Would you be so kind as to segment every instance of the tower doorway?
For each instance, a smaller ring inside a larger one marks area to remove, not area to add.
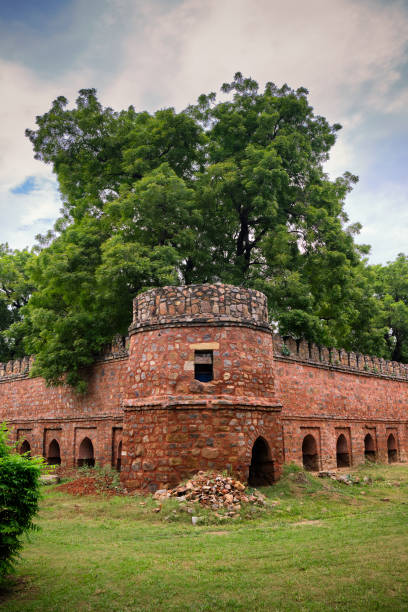
[[[121,464],[122,446],[122,441],[120,441],[118,445],[117,453],[116,466],[117,471],[120,472],[121,468]]]
[[[251,463],[249,469],[248,485],[256,487],[259,486],[267,486],[273,484],[274,480],[274,466],[271,457],[270,449],[268,444],[264,438],[258,437],[253,445]]]

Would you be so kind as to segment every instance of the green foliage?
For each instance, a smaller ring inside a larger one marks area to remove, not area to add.
[[[286,344],[283,344],[281,348],[281,354],[285,356],[290,356],[291,353],[289,348],[288,348]]]
[[[307,90],[267,84],[262,92],[256,82],[237,73],[232,82],[222,85],[223,101],[218,101],[214,93],[200,96],[196,104],[177,114],[171,107],[152,114],[129,109],[119,112],[101,106],[93,89],[80,91],[75,108],[68,110],[65,97],[55,99],[49,112],[37,118],[37,130],[27,130],[37,158],[54,166],[63,200],[63,215],[47,235],[39,238],[39,253],[24,266],[36,291],[7,333],[9,344],[25,336],[25,351],[37,354],[33,374],[43,375],[49,384],[71,384],[81,391],[87,386],[84,368],[116,333],[125,334],[131,319],[131,298],[151,286],[218,281],[256,288],[268,295],[271,320],[277,324],[281,334],[339,348],[387,356],[395,339],[386,338],[392,316],[386,320],[385,309],[403,319],[402,307],[379,300],[374,290],[376,274],[362,259],[369,249],[353,241],[361,226],[348,224],[343,201],[358,178],[349,173],[332,181],[322,170],[340,127],[315,114],[307,99]]]
[[[82,89],[76,101],[76,108],[67,111],[68,100],[61,95],[54,101],[49,112],[36,118],[38,130],[26,130],[26,134],[32,143],[36,159],[52,164],[58,179],[64,203],[64,220],[80,219],[86,212],[98,217],[107,202],[116,199],[124,186],[130,186],[164,162],[168,162],[178,176],[188,180],[192,177],[195,166],[199,165],[202,154],[199,146],[202,141],[201,128],[183,112],[178,114],[171,108],[157,111],[153,116],[146,112],[136,113],[133,107],[118,113],[109,108],[103,108],[97,99],[95,89]]]
[[[388,262],[386,266],[377,265],[370,268],[373,278],[372,284],[379,303],[382,310],[377,314],[377,320],[381,321],[384,331],[384,341],[388,350],[388,355],[392,360],[407,363],[408,359],[408,256],[400,253],[394,262]]]
[[[19,455],[9,445],[7,441],[7,429],[3,424],[0,428],[0,578],[11,571],[22,547],[21,536],[26,532],[35,528],[32,520],[37,511],[40,494],[39,478],[43,461],[41,458],[30,458],[24,455]]]
[[[28,302],[30,297],[34,290],[34,286],[28,274],[27,269],[28,264],[35,256],[35,254],[26,250],[11,250],[7,244],[0,244],[0,361],[6,362],[11,359],[24,356],[23,339],[20,332],[13,335],[8,335],[7,330],[15,323],[21,320],[22,309]]]

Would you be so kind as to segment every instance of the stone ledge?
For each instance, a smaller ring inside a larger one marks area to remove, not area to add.
[[[140,332],[144,332],[162,328],[174,328],[195,327],[199,327],[203,326],[208,327],[243,327],[266,332],[271,334],[272,330],[269,324],[264,322],[258,324],[251,320],[247,319],[236,319],[226,316],[224,317],[219,317],[218,319],[200,318],[188,320],[187,318],[182,320],[176,318],[172,319],[166,319],[165,321],[155,323],[147,322],[132,324],[129,329],[129,334],[133,335]]]
[[[58,423],[95,422],[93,421],[114,421],[123,422],[123,416],[121,415],[104,414],[104,415],[83,416],[71,417],[40,417],[28,419],[23,418],[17,419],[6,419],[7,424],[13,425],[16,424],[20,425],[31,424],[39,425],[51,423],[51,424]]]
[[[326,421],[331,421],[364,423],[381,423],[393,425],[408,425],[408,420],[396,420],[379,417],[351,417],[347,415],[314,415],[289,415],[281,414],[281,420],[283,424],[286,421],[303,421],[307,422]]]
[[[220,396],[218,397],[202,397],[198,398],[195,396],[179,398],[165,396],[163,397],[150,397],[138,399],[127,399],[122,401],[122,406],[124,411],[165,409],[180,410],[219,410],[231,408],[236,408],[240,410],[259,410],[281,412],[282,406],[280,402],[273,398],[249,398],[242,396],[238,396],[234,398]]]
[[[14,382],[18,380],[21,380],[29,378],[29,371],[28,371],[24,373],[17,373],[13,374],[5,375],[0,378],[0,384],[10,382]]]

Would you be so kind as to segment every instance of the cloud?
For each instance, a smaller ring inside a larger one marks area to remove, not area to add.
[[[405,50],[408,15],[400,3],[382,5],[372,2],[349,0],[311,0],[307,3],[296,0],[288,0],[284,3],[268,0],[206,0],[186,0],[165,11],[149,2],[142,11],[140,3],[128,2],[129,18],[137,22],[143,17],[147,24],[141,35],[128,37],[124,44],[123,68],[111,85],[104,89],[105,96],[117,106],[135,103],[142,108],[149,97],[159,99],[161,104],[172,104],[181,108],[196,98],[200,93],[212,90],[239,70],[263,82],[271,80],[279,84],[286,82],[295,87],[306,86],[311,90],[311,98],[318,107],[318,111],[336,120],[345,118],[353,107],[357,113],[368,107],[379,107],[400,78],[398,66]],[[366,95],[361,99],[356,95],[364,89]]]
[[[406,205],[406,197],[408,186],[408,180],[404,186],[391,182],[384,181],[380,190],[361,189],[357,187],[352,197],[355,208],[359,210],[363,228],[356,242],[375,245],[370,259],[371,263],[384,263],[395,258],[401,252],[408,254],[407,234],[408,222],[408,209]]]
[[[73,98],[78,88],[90,77],[86,72],[69,75],[68,82],[56,79],[51,82],[38,77],[35,73],[21,65],[0,60],[0,86],[2,93],[2,102],[0,108],[0,123],[2,127],[0,134],[0,242],[8,241],[13,248],[20,248],[33,243],[35,234],[47,230],[37,219],[46,217],[55,220],[61,205],[58,195],[56,181],[49,166],[34,160],[31,144],[24,135],[25,128],[35,127],[35,116],[43,113],[49,108],[51,101],[63,91]],[[32,223],[31,231],[20,229]]]
[[[35,115],[45,113],[54,97],[62,94],[74,101],[78,88],[96,86],[102,103],[119,110],[133,104],[139,110],[151,110],[172,105],[181,110],[203,93],[216,90],[238,70],[264,84],[268,80],[294,87],[307,86],[315,112],[344,125],[327,168],[333,177],[349,170],[360,175],[361,182],[346,204],[352,221],[367,222],[367,235],[379,240],[370,217],[371,198],[375,196],[369,185],[375,181],[379,193],[377,221],[382,228],[390,222],[387,212],[390,206],[403,206],[399,191],[386,189],[379,168],[383,160],[385,169],[396,133],[408,142],[408,121],[405,111],[408,98],[407,78],[408,70],[407,51],[408,11],[406,3],[394,0],[383,3],[378,0],[310,0],[306,3],[298,0],[189,0],[70,0],[61,14],[44,21],[44,37],[36,36],[25,24],[22,30],[12,30],[0,45],[0,86],[2,90],[0,146],[0,240],[9,239],[12,245],[31,242],[43,219],[55,219],[60,205],[53,175],[48,167],[34,160],[30,144],[24,136],[24,127],[34,127]],[[402,185],[406,166],[395,153],[394,182]],[[28,177],[34,177],[35,189],[25,195],[9,191],[23,186]],[[44,211],[34,214],[36,207],[43,207]],[[407,154],[405,144],[399,155]]]
[[[103,83],[103,74],[108,78],[122,56],[121,42],[128,33],[128,23],[125,12],[125,8],[119,0],[27,0],[18,0],[18,2],[0,3],[0,58],[20,64],[35,71],[38,76],[51,79],[76,70],[82,71],[84,65],[92,65],[95,70],[99,70],[99,78]]]
[[[34,188],[29,191],[11,191],[1,194],[1,209],[2,225],[0,242],[8,242],[11,247],[21,249],[32,245],[36,234],[44,233],[52,227],[61,205],[55,180],[51,177],[34,177]]]

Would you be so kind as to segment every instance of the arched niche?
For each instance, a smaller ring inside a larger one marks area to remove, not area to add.
[[[387,445],[388,463],[393,463],[398,461],[398,455],[397,442],[395,437],[392,433],[388,436],[387,441]]]
[[[122,441],[120,441],[118,445],[117,452],[116,467],[117,471],[121,472],[121,464],[122,446]]]
[[[60,465],[61,463],[60,448],[58,441],[54,438],[50,443],[48,449],[47,457],[47,461],[49,465]]]
[[[94,450],[92,442],[87,436],[82,441],[79,448],[78,460],[77,463],[78,467],[87,466],[92,467],[95,465]]]
[[[350,457],[348,445],[347,440],[344,434],[339,434],[336,445],[336,455],[337,467],[350,467]]]
[[[19,450],[20,454],[31,453],[31,448],[30,443],[26,440],[24,440],[21,445]]]
[[[302,459],[304,468],[309,471],[318,471],[319,467],[319,459],[316,441],[313,435],[309,434],[303,439],[302,446]]]
[[[367,433],[364,439],[364,455],[366,460],[369,461],[374,462],[376,459],[376,451],[374,439],[370,433]]]
[[[262,437],[258,437],[255,441],[252,450],[251,463],[249,469],[248,485],[256,487],[259,486],[267,486],[273,484],[274,480],[274,467],[269,446],[266,440]]]

